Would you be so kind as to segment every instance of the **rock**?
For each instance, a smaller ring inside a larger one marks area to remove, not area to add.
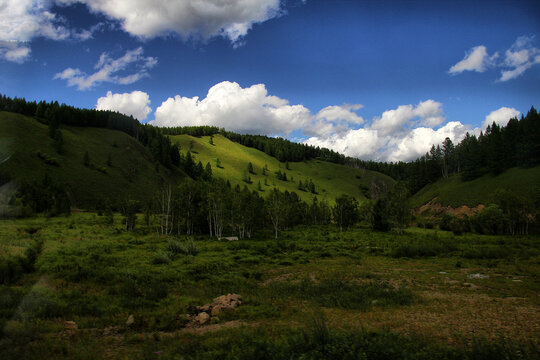
[[[211,311],[211,305],[209,304],[204,304],[206,305],[196,307],[196,309],[198,313],[203,312],[207,312],[207,313]]]
[[[202,325],[204,324],[210,320],[210,316],[209,314],[205,312],[201,312],[195,317],[195,321]]]
[[[128,327],[133,325],[135,321],[133,313],[132,315],[131,313],[128,317],[128,318],[125,323],[126,327],[127,325]]]
[[[487,279],[491,276],[487,275],[485,275],[478,273],[474,274],[470,274],[469,273],[468,278],[473,279]]]

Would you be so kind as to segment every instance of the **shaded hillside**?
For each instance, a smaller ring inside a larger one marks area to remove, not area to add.
[[[494,202],[493,196],[497,189],[506,189],[526,199],[534,200],[540,193],[540,166],[530,168],[512,168],[499,175],[486,174],[480,177],[470,181],[462,181],[460,174],[455,174],[446,179],[442,178],[435,182],[424,187],[411,198],[411,206],[418,207],[436,198],[435,202],[439,202],[444,206],[449,206],[456,207],[464,205],[473,207],[479,204],[486,204]]]
[[[1,177],[24,182],[41,181],[47,174],[50,178],[66,187],[74,207],[92,207],[109,202],[116,203],[129,197],[138,200],[150,199],[159,190],[164,178],[168,181],[184,177],[177,169],[169,170],[155,162],[149,150],[134,138],[120,131],[103,128],[67,126],[60,126],[63,140],[62,151],[58,154],[54,145],[54,140],[50,138],[48,126],[40,123],[33,118],[9,112],[0,112],[0,142],[4,156],[12,156],[0,165]],[[86,151],[89,156],[89,167],[83,164]]]
[[[359,200],[365,199],[371,193],[388,189],[394,182],[390,177],[376,172],[348,167],[333,163],[317,160],[312,160],[301,162],[290,162],[287,170],[287,163],[283,163],[259,150],[241,145],[220,135],[213,135],[211,145],[209,136],[197,137],[186,135],[171,136],[173,143],[178,142],[183,157],[189,150],[195,162],[201,161],[203,165],[211,163],[213,175],[230,181],[232,185],[248,186],[250,190],[258,190],[259,182],[261,185],[260,190],[261,195],[275,187],[283,191],[285,190],[297,192],[304,201],[310,201],[315,196],[333,202],[335,198],[344,193],[354,196]],[[300,181],[304,184],[314,183],[315,193],[309,190],[309,186],[300,186]],[[286,174],[287,180],[279,180],[277,173]],[[248,171],[249,162],[253,167],[253,174]],[[263,175],[263,168],[267,165],[266,175]],[[221,167],[217,167],[218,158]],[[251,179],[251,183],[244,181]],[[306,190],[298,190],[302,187]]]

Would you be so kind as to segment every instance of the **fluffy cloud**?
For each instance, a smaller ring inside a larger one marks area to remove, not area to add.
[[[525,71],[534,66],[540,64],[540,49],[536,48],[531,45],[534,37],[530,37],[522,37],[518,38],[511,48],[505,52],[505,59],[503,65],[501,65],[507,69],[501,71],[501,76],[499,81],[507,81],[518,77],[524,73]]]
[[[407,128],[418,123],[431,127],[440,125],[445,120],[442,109],[442,104],[431,99],[426,101],[422,102],[415,106],[411,105],[402,105],[395,109],[384,111],[382,115],[373,119],[372,129],[377,129],[382,136],[406,132]]]
[[[30,48],[23,43],[15,41],[0,41],[0,58],[13,62],[19,63],[23,63],[29,56],[31,51]]]
[[[157,59],[153,57],[144,57],[142,47],[127,52],[122,57],[115,59],[111,58],[107,53],[103,53],[95,67],[96,72],[92,74],[88,75],[79,69],[68,68],[54,76],[54,79],[61,79],[67,81],[68,86],[77,86],[78,90],[85,90],[90,88],[97,84],[104,82],[109,82],[119,84],[131,84],[149,75],[147,71],[157,64]],[[129,66],[134,66],[138,69],[130,74],[124,74]]]
[[[238,83],[225,81],[212,86],[204,99],[184,97],[178,95],[163,102],[155,111],[155,120],[149,122],[157,126],[191,126],[208,125],[222,127],[235,132],[274,135],[290,135],[292,131],[297,131],[308,137],[305,142],[311,145],[329,148],[350,156],[366,159],[374,159],[387,161],[412,160],[426,153],[432,145],[440,143],[447,137],[457,143],[471,128],[458,122],[450,122],[441,127],[445,120],[441,103],[430,99],[414,105],[402,105],[394,109],[385,111],[379,116],[374,117],[369,125],[357,112],[364,107],[358,104],[325,107],[315,114],[302,105],[290,105],[287,100],[269,94],[264,84],[258,84],[243,89]]]
[[[60,18],[50,11],[54,4],[54,0],[1,0],[0,5],[0,58],[10,61],[21,63],[29,58],[30,52],[29,42],[34,38],[40,36],[54,40],[64,40],[68,39],[83,40],[90,38],[95,31],[99,30],[99,27],[94,26],[89,30],[84,30],[78,31],[64,27],[64,19]]]
[[[490,57],[485,46],[482,45],[474,47],[468,51],[463,59],[449,69],[449,73],[454,74],[458,74],[464,71],[471,71],[484,72],[493,62],[498,56],[497,53]]]
[[[100,97],[97,101],[96,110],[108,110],[117,111],[126,115],[131,115],[140,121],[142,121],[146,119],[148,115],[152,110],[149,106],[150,102],[149,96],[147,93],[140,91],[134,91],[130,93],[114,94],[110,91],[108,91],[105,97]]]
[[[472,71],[483,72],[490,68],[501,68],[501,76],[497,81],[504,82],[519,77],[529,69],[540,64],[540,49],[532,46],[534,36],[523,36],[518,38],[515,42],[509,49],[505,51],[503,60],[498,62],[496,61],[498,57],[498,52],[491,57],[488,55],[486,47],[482,45],[474,47],[466,54],[465,58],[450,68],[449,73],[453,75],[458,74],[464,71]]]
[[[392,161],[406,161],[413,160],[423,155],[430,149],[433,144],[441,144],[447,136],[455,143],[459,142],[467,132],[472,132],[471,128],[458,122],[449,122],[442,127],[436,130],[426,127],[421,127],[413,129],[403,137],[393,137],[388,140],[386,151],[382,155],[382,159]]]
[[[235,43],[248,32],[254,24],[261,23],[282,14],[280,0],[185,0],[181,1],[161,0],[58,0],[64,4],[68,4],[77,2],[86,4],[88,8],[97,13],[101,13],[112,19],[119,21],[125,31],[132,35],[143,38],[147,38],[174,33],[178,34],[184,38],[199,37],[207,39],[214,36],[223,36]]]
[[[493,124],[493,122],[501,126],[505,126],[511,118],[519,116],[520,112],[514,108],[502,107],[500,109],[493,111],[487,115],[482,125],[482,129],[486,129],[487,126]]]
[[[326,107],[322,109],[313,117],[311,122],[302,129],[303,133],[310,136],[319,136],[332,133],[338,134],[342,134],[346,132],[351,124],[360,124],[364,123],[364,119],[354,112],[364,107],[360,104],[345,104],[340,106],[335,105]]]
[[[169,98],[156,109],[153,124],[159,126],[213,125],[225,128],[229,130],[247,133],[276,134],[288,134],[292,131],[301,128],[311,120],[310,111],[302,105],[289,105],[288,101],[275,96],[269,95],[264,84],[259,84],[243,89],[238,83],[225,81],[211,87],[205,98],[201,100],[197,97],[190,98],[177,95],[173,98]]]
[[[304,142],[313,146],[325,147],[349,156],[365,159],[376,159],[380,158],[379,149],[383,148],[388,140],[380,136],[377,130],[362,128],[360,129],[350,129],[344,134],[337,134],[335,133],[325,137],[311,137]]]

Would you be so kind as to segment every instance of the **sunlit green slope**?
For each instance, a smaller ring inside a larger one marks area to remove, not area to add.
[[[188,135],[171,136],[173,142],[178,142],[184,155],[190,150],[196,162],[200,161],[205,165],[210,162],[214,175],[230,181],[232,185],[248,186],[251,190],[258,190],[260,184],[262,196],[276,186],[281,190],[296,191],[304,201],[310,201],[315,196],[333,202],[335,198],[344,193],[354,196],[359,200],[365,199],[364,193],[369,193],[372,188],[382,189],[389,186],[394,182],[390,177],[376,172],[353,168],[337,164],[316,160],[289,163],[290,170],[286,169],[286,164],[258,150],[241,145],[219,135],[213,136],[213,146],[210,142],[210,137],[192,137]],[[299,190],[299,181],[305,182],[310,179],[314,182],[317,194]],[[279,180],[276,174],[277,170],[286,173],[287,181]],[[251,161],[255,174],[248,174],[248,165]],[[262,175],[262,169],[266,164],[269,170],[266,175]],[[244,181],[248,175],[251,179],[251,184]],[[218,158],[222,168],[216,166]]]

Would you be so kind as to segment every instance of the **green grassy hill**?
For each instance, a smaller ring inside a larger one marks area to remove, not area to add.
[[[184,176],[177,171],[173,173],[159,165],[159,174],[149,151],[133,138],[120,131],[98,128],[61,126],[64,143],[62,154],[55,152],[53,141],[48,135],[48,127],[29,117],[9,112],[0,112],[0,161],[11,155],[9,159],[0,165],[0,172],[5,176],[20,181],[31,181],[42,180],[46,173],[53,179],[66,185],[71,196],[73,207],[91,207],[100,202],[123,200],[128,197],[140,200],[149,199],[158,191],[164,179],[173,180]],[[92,167],[83,166],[84,151],[88,151]],[[44,157],[54,158],[59,165],[47,164]],[[112,160],[111,166],[106,166],[109,154]],[[40,159],[38,152],[43,155]]]
[[[498,189],[507,189],[526,198],[532,198],[537,195],[540,190],[540,166],[532,168],[512,168],[497,176],[487,174],[479,178],[466,182],[462,181],[459,175],[454,175],[446,179],[441,179],[434,183],[426,186],[414,195],[411,199],[412,206],[418,207],[436,198],[436,202],[440,202],[444,206],[449,206],[456,207],[464,205],[472,207],[481,204],[485,204],[493,202],[492,195]]]
[[[198,138],[187,135],[170,136],[173,142],[178,142],[184,155],[190,150],[196,162],[201,161],[205,166],[209,161],[214,175],[230,181],[234,187],[237,183],[241,186],[247,185],[251,190],[257,190],[260,181],[263,195],[276,186],[280,190],[296,191],[304,201],[311,201],[314,196],[333,202],[335,198],[344,193],[354,196],[360,201],[365,199],[362,187],[368,192],[374,182],[379,188],[393,184],[394,180],[385,175],[375,172],[361,169],[357,169],[337,164],[316,160],[289,163],[290,170],[286,170],[286,164],[256,149],[250,148],[234,142],[220,135],[214,135],[212,146],[209,142],[209,137]],[[304,182],[311,178],[316,186],[317,195],[307,192],[298,190],[299,181]],[[278,170],[287,174],[287,181],[279,180],[275,174]],[[247,172],[249,161],[253,166],[255,174],[251,174]],[[247,183],[243,180],[248,174],[251,178],[252,184]],[[268,170],[266,176],[262,174],[262,169],[267,164]],[[219,157],[222,168],[216,167],[216,162]]]

